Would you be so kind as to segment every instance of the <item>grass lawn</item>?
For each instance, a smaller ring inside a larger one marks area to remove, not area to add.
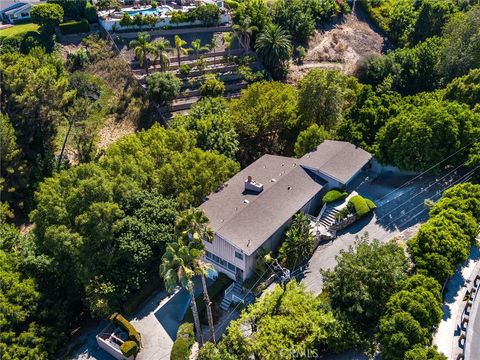
[[[39,26],[37,24],[31,23],[27,23],[29,24],[25,24],[15,25],[11,27],[1,30],[0,31],[0,37],[9,37],[24,33],[31,31],[37,31]]]

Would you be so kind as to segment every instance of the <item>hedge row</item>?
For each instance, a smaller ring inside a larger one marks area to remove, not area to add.
[[[345,199],[348,195],[348,193],[347,192],[343,192],[338,189],[332,189],[325,194],[322,199],[323,203],[327,204],[330,203],[341,200]]]
[[[89,32],[90,31],[90,27],[88,21],[85,19],[83,19],[79,21],[70,21],[63,23],[62,22],[59,26],[61,33],[65,35],[68,34],[72,34]]]
[[[418,270],[436,278],[439,282],[443,282],[454,274],[456,267],[468,258],[471,247],[475,245],[480,219],[480,185],[465,183],[453,187],[445,192],[439,202],[431,209],[429,221],[421,226],[417,235],[407,242],[409,252]]]
[[[122,315],[118,313],[113,313],[110,319],[113,323],[120,327],[128,333],[130,341],[135,343],[136,347],[132,347],[132,344],[125,345],[125,350],[131,352],[134,348],[138,352],[141,345],[141,336],[139,332],[133,327],[129,321],[125,319]],[[124,353],[127,358],[129,356]],[[124,344],[128,342],[127,340]]]
[[[174,343],[172,349],[170,356],[170,360],[188,360],[190,357],[191,348],[195,341],[193,323],[184,323],[180,325],[180,326],[177,332],[177,338]]]

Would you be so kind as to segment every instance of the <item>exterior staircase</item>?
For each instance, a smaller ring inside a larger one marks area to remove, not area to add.
[[[340,211],[333,207],[327,206],[324,212],[318,222],[322,225],[327,229],[331,229],[330,228],[335,222],[335,218],[337,213]]]
[[[249,304],[255,301],[255,297],[250,293],[245,292],[241,283],[239,282],[234,282],[230,287],[225,290],[225,294],[223,299],[220,305],[220,307],[223,311],[227,311],[232,303],[242,302],[245,304]]]

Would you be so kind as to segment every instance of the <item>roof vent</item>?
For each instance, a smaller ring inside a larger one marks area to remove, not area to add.
[[[243,203],[248,204],[249,204],[249,200],[245,199],[244,199]]]
[[[253,191],[258,193],[262,191],[263,189],[263,184],[257,182],[253,180],[251,176],[248,176],[247,180],[245,182],[245,190],[248,190]]]
[[[290,186],[289,185],[287,189],[290,190],[293,188]]]
[[[274,183],[278,181],[274,178],[273,177],[270,181]]]

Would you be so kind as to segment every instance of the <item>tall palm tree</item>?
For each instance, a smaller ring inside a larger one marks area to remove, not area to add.
[[[130,41],[129,45],[133,50],[137,59],[138,59],[140,66],[144,67],[144,68],[148,76],[148,65],[149,67],[148,55],[152,50],[152,46],[150,42],[150,35],[146,32],[140,32],[137,39]]]
[[[213,240],[213,232],[208,225],[209,220],[202,210],[198,208],[191,208],[184,211],[180,214],[176,220],[175,227],[177,233],[181,238],[188,239],[187,241],[194,241],[199,243],[200,246],[202,239],[211,243]]]
[[[254,31],[259,31],[256,26],[251,25],[251,20],[248,16],[241,21],[237,24],[234,24],[233,27],[234,32],[245,52],[247,54],[249,53],[250,45],[250,38]]]
[[[188,54],[188,53],[190,49],[184,47],[187,43],[186,41],[180,38],[180,36],[176,35],[174,37],[174,42],[177,53],[177,59],[179,68],[181,64],[181,54]]]
[[[175,228],[179,237],[185,240],[186,243],[192,244],[204,252],[204,245],[202,240],[213,242],[214,235],[208,224],[209,220],[201,209],[195,208],[191,208],[181,213],[176,221]],[[204,301],[206,305],[207,315],[212,342],[216,342],[211,306],[211,302],[208,293],[205,276],[207,276],[209,271],[214,269],[211,264],[203,262],[200,258],[196,263],[196,274],[201,276],[204,296]]]
[[[181,241],[167,244],[166,250],[162,258],[162,262],[160,266],[160,275],[164,280],[165,286],[168,292],[172,292],[179,284],[190,294],[191,302],[190,304],[195,326],[197,340],[200,346],[203,347],[203,338],[198,311],[195,299],[193,278],[196,274],[198,261],[204,255],[204,251],[196,247],[193,241],[190,245],[186,245]]]
[[[222,34],[222,42],[224,46],[227,51],[227,58],[230,58],[230,52],[233,42],[234,37],[234,33],[230,32],[227,32]]]
[[[218,44],[217,43],[217,39],[215,35],[216,34],[213,34],[212,39],[210,44],[210,48],[213,52],[213,65],[215,68],[216,64],[216,48]]]
[[[210,47],[207,45],[203,46],[201,43],[201,39],[196,39],[191,42],[191,49],[195,54],[197,57],[199,56],[201,52],[205,52],[210,50]]]
[[[169,58],[167,54],[167,52],[171,50],[170,46],[170,42],[167,40],[162,38],[158,38],[152,42],[152,52],[154,55],[154,67],[156,61],[159,60],[161,71],[164,72],[166,71],[169,64]]]
[[[271,24],[259,35],[255,43],[255,47],[257,54],[262,61],[270,70],[274,76],[279,74],[279,70],[281,70],[286,62],[291,57],[292,49],[291,39],[287,32],[284,31],[279,25]]]

